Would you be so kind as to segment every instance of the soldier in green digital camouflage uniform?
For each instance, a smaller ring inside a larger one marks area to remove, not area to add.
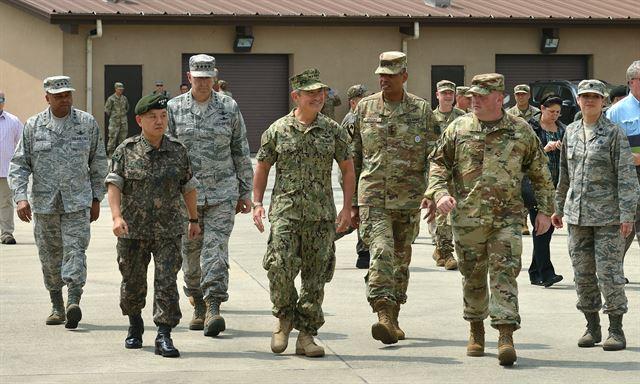
[[[438,107],[433,110],[434,117],[437,123],[436,133],[440,136],[448,125],[457,118],[467,113],[459,108],[454,107],[456,84],[448,80],[441,80],[436,85],[437,89],[436,96],[438,100]],[[433,254],[433,258],[436,262],[437,266],[441,266],[448,270],[453,270],[457,269],[458,265],[453,253],[453,237],[450,223],[447,215],[437,213],[436,216],[436,247]]]
[[[271,340],[271,348],[274,353],[282,353],[287,347],[289,334],[293,327],[300,331],[296,344],[296,354],[312,357],[324,356],[324,349],[315,344],[313,337],[324,322],[321,305],[323,300],[325,283],[332,279],[334,264],[334,240],[336,231],[343,232],[351,223],[350,208],[355,183],[352,157],[348,134],[339,124],[320,113],[324,99],[326,86],[319,79],[319,70],[309,69],[291,78],[292,98],[296,105],[295,109],[272,124],[262,135],[261,147],[256,157],[257,163],[254,180],[253,220],[259,231],[263,231],[264,208],[262,202],[270,168],[275,165],[276,177],[269,210],[270,234],[263,265],[270,281],[270,297],[273,304],[272,313],[279,319]],[[343,192],[344,204],[337,217],[333,197],[331,181],[331,171],[334,160],[339,164],[343,179]],[[301,291],[297,292],[293,280],[301,272]]]
[[[534,132],[524,120],[506,113],[502,107],[504,96],[504,77],[499,74],[483,74],[474,77],[469,91],[472,95],[473,112],[457,119],[446,128],[431,158],[428,197],[437,203],[438,212],[450,213],[460,271],[463,277],[464,318],[472,324],[467,351],[468,356],[484,356],[484,319],[491,315],[491,325],[500,331],[498,342],[498,358],[501,365],[512,365],[517,358],[513,343],[513,332],[521,326],[518,310],[518,292],[516,280],[521,268],[521,219],[525,212],[521,194],[521,181],[525,174],[530,178],[538,205],[538,213],[535,226],[537,233],[545,233],[550,225],[550,217],[553,212],[553,186],[547,164],[547,159]]]
[[[109,117],[107,151],[107,156],[111,156],[116,147],[127,138],[128,130],[127,112],[129,111],[129,103],[127,97],[123,94],[124,90],[124,85],[120,82],[116,82],[114,85],[115,93],[109,96],[105,104],[105,112]]]
[[[603,344],[603,350],[620,350],[626,348],[626,341],[622,326],[622,317],[627,311],[627,299],[624,292],[625,280],[623,272],[624,238],[632,232],[636,206],[640,193],[629,142],[624,132],[602,114],[605,85],[597,80],[582,80],[578,86],[578,101],[584,116],[568,126],[562,144],[559,181],[556,194],[557,211],[552,218],[554,226],[561,228],[563,217],[568,224],[568,243],[578,298],[577,307],[584,315],[587,321],[587,330],[577,343],[581,347],[592,347],[601,341],[601,334],[599,314],[600,309],[609,316],[609,336]]]
[[[176,278],[181,266],[181,237],[184,232],[181,199],[185,202],[189,217],[188,237],[192,238],[200,234],[196,206],[196,180],[193,176],[187,150],[179,141],[164,135],[167,127],[166,97],[160,94],[151,94],[140,99],[135,108],[136,120],[142,130],[141,134],[125,140],[114,152],[110,172],[105,180],[113,221],[113,232],[118,238],[117,246],[118,264],[122,277],[120,292],[120,305],[123,314],[129,317],[130,327],[125,342],[125,349],[142,349],[142,336],[144,328],[141,312],[144,307],[147,290],[147,268],[153,254],[154,261],[154,322],[159,329],[155,342],[155,353],[164,357],[179,357],[179,352],[174,346],[171,337],[171,329],[178,325],[181,316]]]
[[[427,201],[423,196],[426,190],[427,158],[437,139],[435,129],[436,123],[429,103],[423,99],[404,91],[403,85],[408,79],[406,54],[399,52],[383,52],[379,58],[380,62],[376,71],[382,91],[364,98],[358,104],[355,111],[356,119],[354,125],[354,161],[358,184],[358,193],[354,203],[354,221],[360,220],[360,229],[363,240],[369,247],[372,259],[367,278],[367,298],[379,320],[372,327],[372,337],[386,344],[395,343],[406,336],[397,323],[401,304],[406,303],[411,255],[411,245],[418,233],[421,207],[426,207]]]
[[[73,90],[69,76],[54,76],[44,79],[44,87],[48,108],[27,120],[22,135],[10,164],[8,179],[17,207],[17,215],[22,221],[30,222],[33,214],[35,242],[37,246],[46,288],[49,292],[52,304],[52,313],[46,320],[47,325],[65,324],[66,328],[75,329],[82,318],[82,312],[79,304],[87,276],[86,250],[90,239],[90,223],[98,219],[100,211],[100,202],[104,196],[105,190],[102,182],[107,172],[107,163],[102,136],[96,120],[90,114],[73,107]],[[67,286],[68,299],[65,310],[62,289]],[[28,196],[30,178],[32,187]]]

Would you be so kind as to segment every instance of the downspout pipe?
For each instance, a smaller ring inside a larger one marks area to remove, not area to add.
[[[411,36],[403,37],[402,40],[402,51],[406,56],[408,52],[408,41],[411,40],[415,40],[419,39],[420,35],[420,23],[416,21],[415,23],[414,21],[413,35]],[[404,83],[405,92],[407,88],[407,83]]]
[[[93,52],[92,41],[97,38],[101,38],[103,34],[102,22],[99,18],[96,22],[96,29],[91,30],[87,36],[86,49],[86,112],[92,115],[93,93],[93,81],[92,77],[93,73],[93,59],[92,61]]]

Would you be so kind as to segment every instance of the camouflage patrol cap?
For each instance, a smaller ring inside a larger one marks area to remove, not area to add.
[[[525,84],[519,84],[514,87],[514,94],[523,93],[530,93],[530,89],[529,85]]]
[[[328,86],[322,83],[319,78],[320,74],[319,69],[311,68],[313,69],[308,69],[290,78],[291,88],[294,90],[310,91],[322,88],[328,88]]]
[[[66,76],[54,76],[44,79],[43,84],[45,92],[50,94],[54,94],[71,91],[75,91],[75,89],[71,87],[71,82],[70,77]]]
[[[604,97],[605,95],[605,85],[601,81],[594,79],[586,79],[588,80],[583,80],[579,83],[578,88],[578,95],[586,93],[594,93]]]
[[[190,57],[189,62],[189,71],[192,77],[217,77],[217,71],[215,67],[215,58],[211,56],[204,54],[199,54]]]
[[[406,55],[402,52],[394,51],[388,51],[380,54],[379,59],[379,67],[375,70],[375,74],[385,74],[394,75],[400,73],[407,68],[407,59]]]
[[[350,87],[347,91],[347,95],[348,99],[352,99],[358,97],[362,97],[368,92],[367,87],[361,84],[357,84]]]
[[[456,95],[471,96],[466,94],[470,88],[471,87],[463,86],[460,86],[456,87]]]
[[[159,80],[155,81],[155,86],[163,86],[164,84],[162,80]]]
[[[440,80],[436,85],[437,91],[439,92],[446,91],[450,91],[455,92],[456,90],[456,84],[448,80]]]
[[[143,97],[139,100],[135,107],[135,115],[141,115],[152,109],[167,109],[167,104],[168,98],[159,92],[158,94],[150,94]]]
[[[494,73],[487,74],[482,74],[474,76],[472,80],[470,89],[467,92],[467,94],[474,94],[487,95],[494,91],[504,92],[505,88],[504,83],[504,76],[500,74]]]
[[[122,82],[115,82],[114,84],[114,88],[117,89],[124,89],[124,86]]]

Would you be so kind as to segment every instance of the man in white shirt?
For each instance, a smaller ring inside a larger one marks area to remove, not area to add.
[[[14,215],[13,211],[12,194],[7,179],[9,164],[22,133],[23,126],[17,117],[4,110],[4,106],[6,98],[4,92],[0,89],[0,242],[3,244],[16,244],[16,240],[13,236],[14,224]]]

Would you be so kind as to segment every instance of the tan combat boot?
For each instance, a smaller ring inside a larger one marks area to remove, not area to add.
[[[445,261],[444,257],[442,257],[440,250],[436,246],[436,248],[433,253],[432,258],[436,261],[436,265],[439,267],[443,267],[445,265]]]
[[[226,329],[225,319],[220,315],[220,304],[217,300],[210,299],[206,301],[206,310],[204,330],[204,336],[217,336],[218,334]]]
[[[378,321],[372,325],[372,335],[375,340],[379,340],[385,344],[392,344],[397,343],[398,339],[393,322],[393,308],[394,304],[386,300],[379,300],[374,303],[374,310],[378,315]]]
[[[609,318],[610,324],[609,329],[609,333],[608,337],[603,344],[603,350],[608,351],[615,351],[622,350],[626,348],[626,340],[625,335],[622,328],[622,321],[623,315],[615,315],[609,314]]]
[[[498,348],[498,354],[499,364],[503,366],[511,366],[517,360],[516,351],[514,347],[513,340],[513,333],[515,329],[515,326],[511,324],[502,324],[498,326],[499,333]]]
[[[470,333],[469,340],[467,346],[467,356],[477,357],[484,356],[485,336],[483,321],[472,321],[470,324]]]
[[[399,326],[399,320],[398,320],[400,308],[400,304],[396,303],[393,309],[393,323],[395,330],[394,328],[398,340],[405,340],[405,333]]]
[[[189,301],[194,308],[194,311],[192,319],[189,324],[189,330],[204,330],[204,325],[206,310],[206,305],[202,297],[202,296],[195,295],[189,297]]]
[[[444,268],[447,270],[456,270],[458,267],[458,263],[454,256],[452,255],[447,255],[444,260]]]
[[[308,357],[323,357],[325,353],[324,348],[316,344],[314,340],[313,336],[303,331],[300,331],[296,342],[296,355],[304,355]]]
[[[63,297],[61,291],[50,291],[50,295],[52,306],[52,313],[47,317],[46,322],[47,325],[59,325],[64,324],[66,319],[65,312]]]
[[[79,323],[82,318],[82,313],[81,309],[79,305],[81,295],[78,291],[73,291],[68,293],[68,300],[66,310],[66,319],[65,328],[72,329],[76,329]]]
[[[587,321],[587,328],[585,332],[582,337],[578,341],[578,346],[582,348],[594,347],[596,343],[600,343],[602,338],[600,322],[599,313],[597,312],[588,312],[583,314]]]
[[[291,331],[293,327],[293,322],[285,317],[280,317],[271,338],[271,350],[275,353],[281,353],[285,351],[288,345],[288,338]]]

